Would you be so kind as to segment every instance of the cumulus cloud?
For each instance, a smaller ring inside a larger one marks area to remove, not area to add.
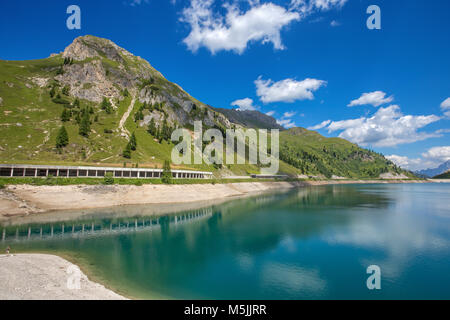
[[[440,106],[445,115],[445,116],[450,117],[450,97],[446,99],[441,103],[441,105]]]
[[[267,80],[263,80],[260,76],[255,82],[257,94],[261,101],[265,103],[280,102],[293,102],[297,100],[313,100],[314,98],[313,92],[326,85],[326,81],[308,78],[302,81],[298,81],[289,78],[274,83],[271,79]]]
[[[421,115],[417,116],[411,115],[403,115],[400,110],[400,106],[392,105],[384,108],[380,108],[372,117],[364,117],[339,121],[333,121],[328,124],[324,122],[316,126],[318,128],[322,127],[327,129],[329,133],[339,131],[339,137],[356,143],[362,146],[391,147],[403,144],[410,143],[440,136],[437,132],[430,133],[417,131],[428,125],[441,119],[441,118],[435,115]]]
[[[306,128],[309,130],[318,130],[323,128],[327,126],[331,123],[331,120],[326,120],[321,123],[317,125]]]
[[[420,170],[424,169],[435,168],[447,161],[450,160],[450,146],[441,146],[439,147],[434,147],[421,154],[421,157],[417,158],[410,158],[405,156],[395,155],[389,155],[385,157],[390,160],[400,167],[414,171]]]
[[[149,0],[129,0],[127,3],[131,6],[136,6],[140,5],[144,3],[149,3]]]
[[[393,101],[393,97],[392,96],[388,97],[386,97],[386,93],[385,93],[381,91],[376,91],[368,93],[363,93],[360,98],[356,99],[352,101],[347,105],[350,107],[364,105],[371,105],[375,107],[392,102]]]
[[[244,52],[250,42],[271,43],[275,49],[285,49],[281,37],[281,31],[293,22],[298,22],[315,11],[325,11],[343,6],[347,0],[292,0],[288,8],[271,2],[262,3],[258,0],[248,0],[248,10],[242,10],[239,6],[239,1],[227,2],[222,5],[224,10],[218,10],[216,4],[221,2],[213,0],[191,0],[190,5],[182,11],[181,21],[188,24],[190,28],[190,33],[183,41],[192,52],[196,52],[201,46],[206,48],[213,54],[222,50],[235,52],[240,54]]]
[[[442,163],[450,160],[450,146],[442,146],[438,147],[434,147],[430,149],[426,152],[422,154],[423,157],[427,159],[432,160],[439,163]]]
[[[295,122],[291,119],[296,113],[291,111],[292,112],[287,112],[283,113],[283,115],[281,119],[277,119],[277,123],[282,126],[288,129],[296,126]]]
[[[333,20],[330,22],[330,26],[335,27],[342,25],[340,24],[342,23],[337,22],[339,21]]]
[[[289,11],[282,7],[271,3],[260,4],[259,2],[250,2],[251,8],[244,12],[240,10],[237,3],[224,5],[226,12],[225,17],[213,11],[214,0],[191,0],[191,6],[183,10],[182,16],[182,20],[190,25],[191,29],[189,34],[183,41],[191,51],[195,52],[202,46],[207,48],[214,54],[221,50],[234,51],[238,53],[244,52],[247,47],[248,43],[252,41],[266,43],[272,43],[275,49],[284,49],[280,34],[281,30],[292,22],[300,20],[300,16],[298,12]]]
[[[269,111],[265,113],[267,114],[265,115],[272,116],[275,114],[275,111]]]
[[[253,105],[253,99],[247,98],[243,98],[245,99],[240,99],[236,100],[231,103],[231,106],[237,106],[239,111],[250,110],[257,110],[259,107]]]
[[[283,117],[288,118],[294,117],[293,116],[297,113],[293,111],[289,111],[291,112],[285,112],[283,115]]]
[[[295,122],[291,119],[279,119],[278,118],[277,123],[280,125],[288,129],[296,126]]]
[[[295,10],[300,12],[305,15],[309,14],[315,11],[326,11],[335,8],[342,8],[347,1],[348,0],[309,0],[311,1],[303,0],[291,0],[290,6],[291,10]]]

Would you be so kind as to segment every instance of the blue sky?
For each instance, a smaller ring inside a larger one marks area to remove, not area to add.
[[[450,96],[450,34],[450,1],[315,0],[260,1],[168,0],[77,1],[3,1],[0,5],[0,59],[17,60],[42,58],[63,50],[77,36],[89,34],[107,38],[133,53],[146,59],[170,80],[177,83],[193,96],[212,106],[231,108],[233,102],[244,108],[255,108],[263,112],[271,112],[283,125],[315,128],[326,136],[339,136],[383,153],[404,167],[415,169],[433,166],[450,159]],[[81,30],[67,30],[66,25],[66,7],[76,3],[81,9]],[[381,30],[369,30],[366,26],[367,6],[377,4],[381,10]]]

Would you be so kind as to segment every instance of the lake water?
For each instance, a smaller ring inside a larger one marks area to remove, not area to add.
[[[149,207],[118,208],[86,213],[70,221],[50,222],[33,222],[19,226],[6,224],[2,247],[11,246],[14,251],[32,251],[61,253],[82,265],[94,279],[105,283],[111,288],[135,298],[248,299],[450,299],[450,184],[379,184],[375,185],[344,185],[301,188],[284,193],[264,195],[231,201],[218,205],[168,215],[158,218],[147,213]],[[366,268],[375,264],[381,268],[381,290],[368,290]]]

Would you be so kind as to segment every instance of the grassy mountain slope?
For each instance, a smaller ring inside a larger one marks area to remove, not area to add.
[[[446,172],[441,174],[434,177],[432,178],[435,179],[450,179],[450,170]]]
[[[232,127],[280,128],[274,119],[257,111],[241,111],[213,108],[193,98],[179,86],[169,81],[146,61],[135,56],[108,40],[90,36],[76,38],[63,52],[45,59],[26,61],[0,61],[0,163],[26,163],[115,165],[120,166],[125,162],[148,167],[161,167],[163,161],[170,158],[173,145],[167,138],[173,128],[182,127],[192,130],[194,121],[202,121],[204,129],[216,128],[222,131]],[[374,177],[381,171],[399,172],[400,170],[382,156],[360,148],[342,139],[328,139],[304,129],[297,128],[281,132],[281,153],[280,172],[295,176],[303,173],[313,175],[356,177]],[[214,171],[219,174],[230,175],[245,175],[259,172],[259,167],[250,164],[225,166],[221,167],[203,164],[183,167]],[[63,125],[67,129],[69,143],[60,149],[56,147],[57,135]],[[124,157],[126,148],[134,132],[137,142],[137,149],[131,151],[128,158]],[[148,133],[150,123],[155,123],[155,132]]]
[[[304,174],[322,175],[329,178],[333,176],[352,178],[378,178],[380,174],[390,172],[400,174],[404,174],[412,177],[413,175],[399,168],[389,160],[380,154],[361,148],[341,138],[327,138],[322,136],[316,132],[307,130],[303,128],[293,128],[280,134],[280,159],[299,169]]]

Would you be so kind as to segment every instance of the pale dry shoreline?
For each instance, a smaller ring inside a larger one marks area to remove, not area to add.
[[[79,268],[66,260],[55,255],[39,254],[16,254],[8,256],[0,254],[0,300],[122,300],[126,299],[101,285],[91,281],[88,278],[82,271],[77,271]],[[76,273],[73,272],[79,272],[80,277],[79,288],[72,285],[78,282],[71,281],[71,277]]]
[[[166,185],[145,185],[141,186],[125,185],[114,185],[110,186],[102,185],[37,186],[27,185],[11,185],[0,191],[0,221],[10,220],[19,217],[33,216],[43,212],[60,211],[62,216],[66,210],[76,210],[102,208],[129,205],[151,205],[190,204],[205,201],[221,201],[265,192],[276,191],[299,187],[335,184],[399,183],[423,183],[429,181],[418,180],[323,180],[318,181],[272,182],[250,182],[219,184]]]

